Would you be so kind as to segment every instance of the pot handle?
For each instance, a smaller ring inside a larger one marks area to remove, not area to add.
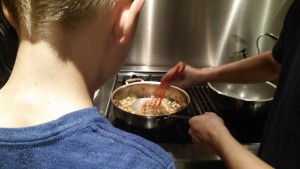
[[[186,121],[189,121],[191,117],[192,119],[193,116],[179,115],[169,115],[164,118],[165,119],[174,118]]]
[[[127,79],[125,82],[126,85],[132,83],[139,82],[143,82],[144,80],[140,78],[133,78],[131,79]]]

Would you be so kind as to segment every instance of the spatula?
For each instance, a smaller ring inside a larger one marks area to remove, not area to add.
[[[157,109],[158,111],[162,108],[161,105],[162,100],[165,96],[165,93],[166,91],[170,86],[171,81],[181,75],[185,68],[185,64],[182,62],[176,65],[176,66],[172,71],[168,72],[167,77],[166,75],[163,81],[162,81],[154,91],[151,96],[152,97],[146,98],[138,98],[131,106],[134,112],[135,111],[140,111],[144,109]]]

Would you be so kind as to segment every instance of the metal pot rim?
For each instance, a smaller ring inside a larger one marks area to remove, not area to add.
[[[215,92],[220,95],[231,98],[247,102],[265,102],[272,101],[273,99],[273,97],[266,99],[260,99],[252,100],[254,99],[241,98],[230,95],[223,92],[215,88],[212,84],[213,83],[220,83],[218,82],[207,82],[208,87]],[[269,85],[275,89],[276,89],[276,85],[273,84],[273,83],[266,81],[268,82],[263,82],[261,83],[265,83]],[[225,84],[229,84],[240,85],[236,83],[223,83]],[[239,84],[241,85],[243,85],[243,84]],[[224,82],[219,82],[222,83]],[[246,85],[248,85],[247,83]]]
[[[120,90],[129,86],[140,84],[150,84],[159,85],[160,83],[161,82],[153,81],[143,81],[139,82],[135,82],[127,84],[125,84],[121,86],[116,89],[115,89],[113,93],[114,93],[119,90]],[[172,85],[169,86],[176,89],[177,89],[187,94],[184,90],[176,86]]]
[[[159,85],[160,83],[161,82],[153,81],[145,81],[141,82],[135,82],[128,84],[123,85],[119,87],[113,91],[110,97],[112,101],[112,98],[116,92],[117,93],[120,89],[121,91],[124,88],[128,88],[126,87],[140,84],[150,84]],[[188,104],[190,103],[190,98],[187,92],[184,90],[178,87],[171,85],[169,86],[173,88],[174,88],[180,91],[186,95],[188,99],[187,105]]]

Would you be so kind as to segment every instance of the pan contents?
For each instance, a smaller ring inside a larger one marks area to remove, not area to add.
[[[161,104],[157,107],[153,108],[148,106],[144,106],[142,105],[137,108],[133,106],[134,104],[139,103],[144,104],[146,99],[146,101],[149,101],[151,99],[152,102],[154,100],[152,99],[157,99],[159,98],[138,98],[135,96],[129,96],[127,97],[122,99],[118,101],[116,100],[114,100],[114,102],[117,106],[118,107],[124,111],[139,115],[153,116],[168,115],[176,112],[185,105],[183,105],[177,102],[178,101],[173,101],[167,98],[163,98],[161,101]]]

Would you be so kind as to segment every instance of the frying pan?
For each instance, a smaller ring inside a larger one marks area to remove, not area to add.
[[[136,114],[126,110],[121,106],[119,101],[127,97],[133,97],[131,96],[137,97],[137,100],[141,99],[150,98],[152,93],[158,86],[161,82],[149,81],[143,82],[136,82],[124,85],[114,90],[111,96],[111,101],[113,105],[113,109],[115,114],[117,118],[123,121],[129,125],[136,126],[142,128],[153,129],[157,129],[169,127],[176,123],[177,120],[184,118],[184,112],[189,104],[190,102],[190,98],[188,94],[182,89],[174,86],[170,86],[165,93],[165,98],[171,101],[175,101],[182,106],[174,112],[169,112],[162,114],[157,115],[157,113],[153,114],[150,112],[144,115],[140,114]],[[172,115],[178,115],[173,117]],[[187,119],[190,117],[186,117]]]

